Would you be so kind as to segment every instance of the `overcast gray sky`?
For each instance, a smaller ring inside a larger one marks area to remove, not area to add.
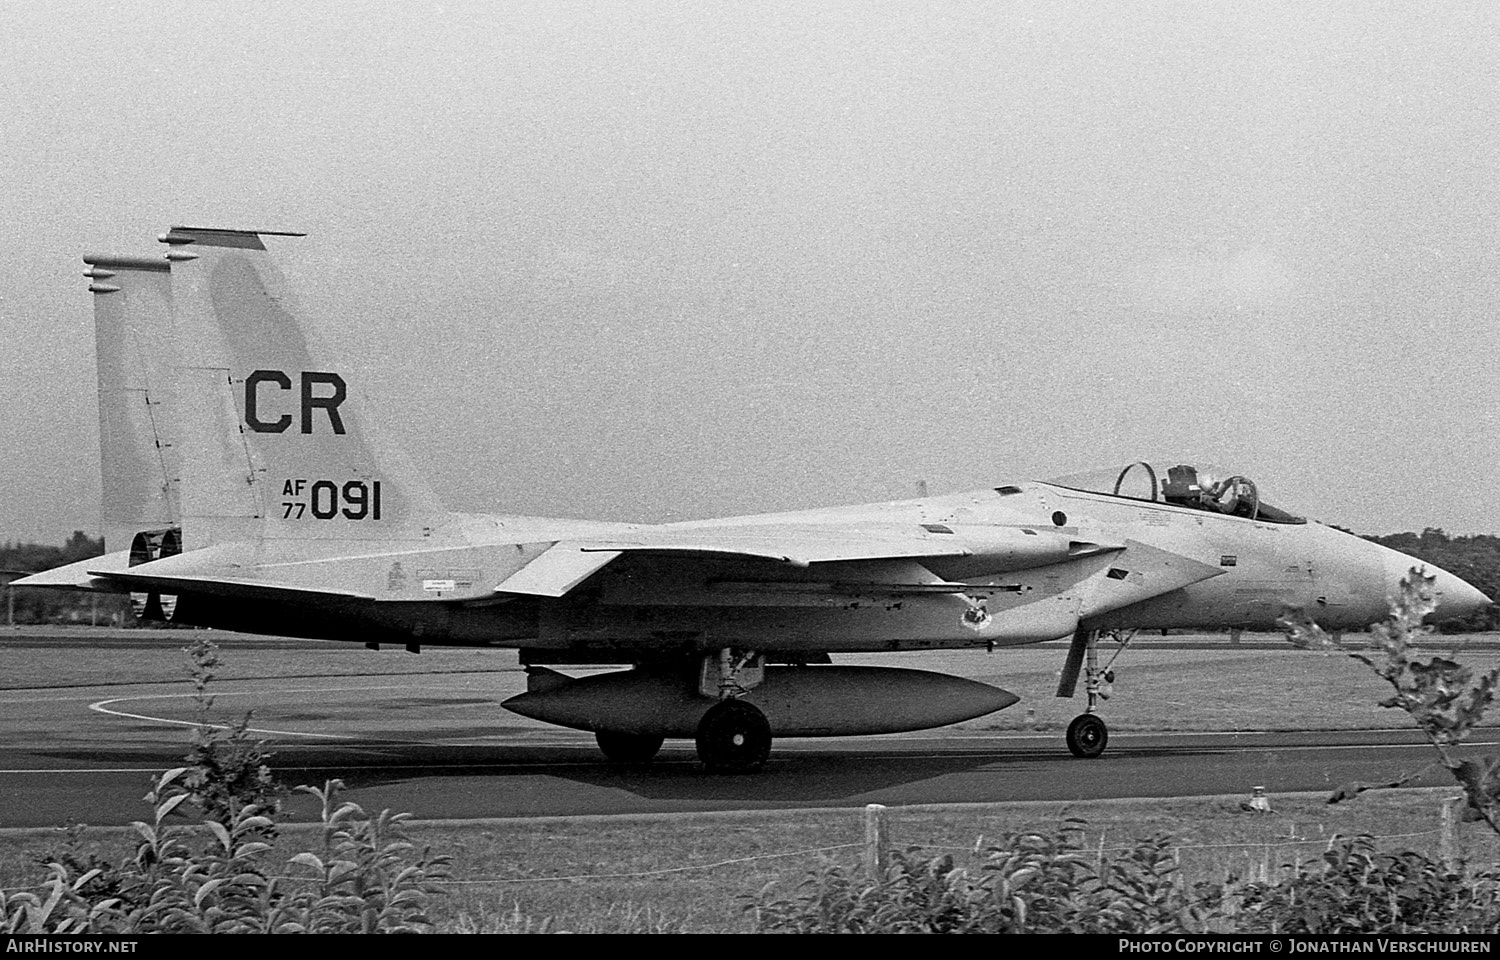
[[[306,303],[328,313],[352,371],[455,509],[654,521],[908,497],[922,478],[936,494],[1159,455],[1218,461],[1254,477],[1268,501],[1367,533],[1440,526],[1454,533],[1500,532],[1500,346],[1500,8],[1491,3],[479,3],[0,2],[0,539],[62,540],[72,529],[100,530],[91,306],[79,260],[84,252],[151,253],[171,223],[307,231],[281,247]]]

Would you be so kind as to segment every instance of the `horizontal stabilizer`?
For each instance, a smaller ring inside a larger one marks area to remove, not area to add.
[[[169,594],[198,593],[212,596],[254,600],[290,600],[333,597],[375,599],[373,594],[333,584],[313,586],[262,579],[262,569],[253,551],[246,551],[242,545],[227,544],[179,554],[121,569],[101,566],[97,560],[89,568],[89,573],[138,591],[158,591]]]
[[[104,578],[109,573],[126,571],[130,565],[130,550],[122,550],[69,564],[12,581],[11,586],[91,590],[105,592],[126,592],[126,587],[114,585]]]
[[[372,594],[340,589],[304,589],[285,585],[238,579],[154,574],[143,572],[145,566],[139,566],[128,572],[94,572],[99,576],[111,582],[123,585],[126,589],[140,591],[158,591],[171,594],[194,593],[251,600],[295,601],[299,599],[316,600],[339,597],[373,600]]]

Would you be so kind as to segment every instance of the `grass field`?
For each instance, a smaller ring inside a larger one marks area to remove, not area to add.
[[[121,685],[172,682],[188,684],[189,662],[183,651],[195,634],[190,631],[25,627],[0,629],[0,689]],[[391,675],[520,670],[515,650],[428,648],[415,657],[394,646],[372,652],[357,644],[275,639],[212,631],[208,633],[221,647],[223,663],[217,678],[224,680],[278,677],[356,675]]]
[[[742,900],[772,883],[785,892],[822,863],[858,864],[862,810],[845,810],[514,820],[416,825],[415,837],[454,857],[456,871],[436,914],[441,929],[460,931],[748,931]],[[1335,835],[1373,834],[1389,845],[1437,855],[1442,804],[1455,790],[1373,793],[1334,807],[1311,795],[1272,796],[1272,815],[1243,813],[1239,796],[1076,803],[1006,803],[891,810],[892,843],[967,857],[1007,830],[1051,829],[1066,817],[1087,820],[1090,845],[1106,851],[1134,836],[1174,835],[1187,880],[1272,875],[1284,866],[1317,857]],[[1373,706],[1387,692],[1365,667],[1345,657],[1282,649],[1233,649],[1225,645],[1210,649],[1129,649],[1117,664],[1116,696],[1106,707],[1112,727],[1124,730],[1334,729],[1405,726],[1406,716]],[[184,637],[104,642],[81,652],[75,641],[0,643],[0,688],[135,683],[185,678]],[[224,678],[418,672],[429,673],[517,669],[513,652],[431,650],[419,656],[316,644],[279,644],[228,638],[223,641]],[[972,729],[1061,729],[1078,705],[1050,697],[1063,651],[1056,648],[847,659],[937,669],[995,682],[1024,696],[1021,706],[966,725]],[[44,874],[35,861],[60,848],[61,834],[0,831],[0,884],[11,889],[33,883]],[[1500,859],[1500,844],[1478,826],[1457,826],[1459,854],[1479,864]],[[86,842],[104,855],[119,856],[129,848],[128,831],[91,830]],[[303,828],[293,828],[280,840],[288,855],[312,842]],[[1487,668],[1499,654],[1486,650],[1462,655],[1474,667]]]

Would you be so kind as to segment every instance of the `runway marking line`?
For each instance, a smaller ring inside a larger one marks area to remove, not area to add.
[[[159,767],[149,767],[147,768],[41,768],[19,769],[0,769],[0,775],[63,774],[92,774],[105,773],[109,774],[134,773],[159,774],[164,771]]]
[[[198,695],[194,693],[154,694],[109,698],[89,704],[87,708],[98,713],[141,721],[194,728],[231,729],[230,725],[163,718],[111,709],[109,705],[134,701],[172,699],[192,699]],[[444,687],[391,685],[340,687],[297,688],[273,691],[277,694],[365,692],[378,690],[449,689]],[[247,728],[248,732],[270,736],[281,736],[331,740],[358,740],[359,736],[349,735],[311,733],[263,728]],[[214,693],[214,697],[263,694],[269,691],[233,691]],[[432,741],[396,741],[398,742],[427,743]]]

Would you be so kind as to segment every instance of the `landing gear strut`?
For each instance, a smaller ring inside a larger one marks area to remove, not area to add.
[[[719,698],[700,719],[696,733],[696,745],[699,759],[711,773],[744,773],[759,769],[768,759],[772,742],[771,726],[760,708],[740,698],[764,680],[764,662],[756,653],[725,649],[704,658],[700,674],[699,694]]]
[[[1122,645],[1102,670],[1098,663],[1098,642],[1101,632],[1080,630],[1075,633],[1059,684],[1056,696],[1070,698],[1074,695],[1080,672],[1084,675],[1087,704],[1086,711],[1071,722],[1066,733],[1066,742],[1070,752],[1076,757],[1083,759],[1097,758],[1103,753],[1108,741],[1107,724],[1096,712],[1100,701],[1109,697],[1114,675],[1111,666],[1133,637],[1133,633],[1124,637],[1116,630],[1113,635]]]

